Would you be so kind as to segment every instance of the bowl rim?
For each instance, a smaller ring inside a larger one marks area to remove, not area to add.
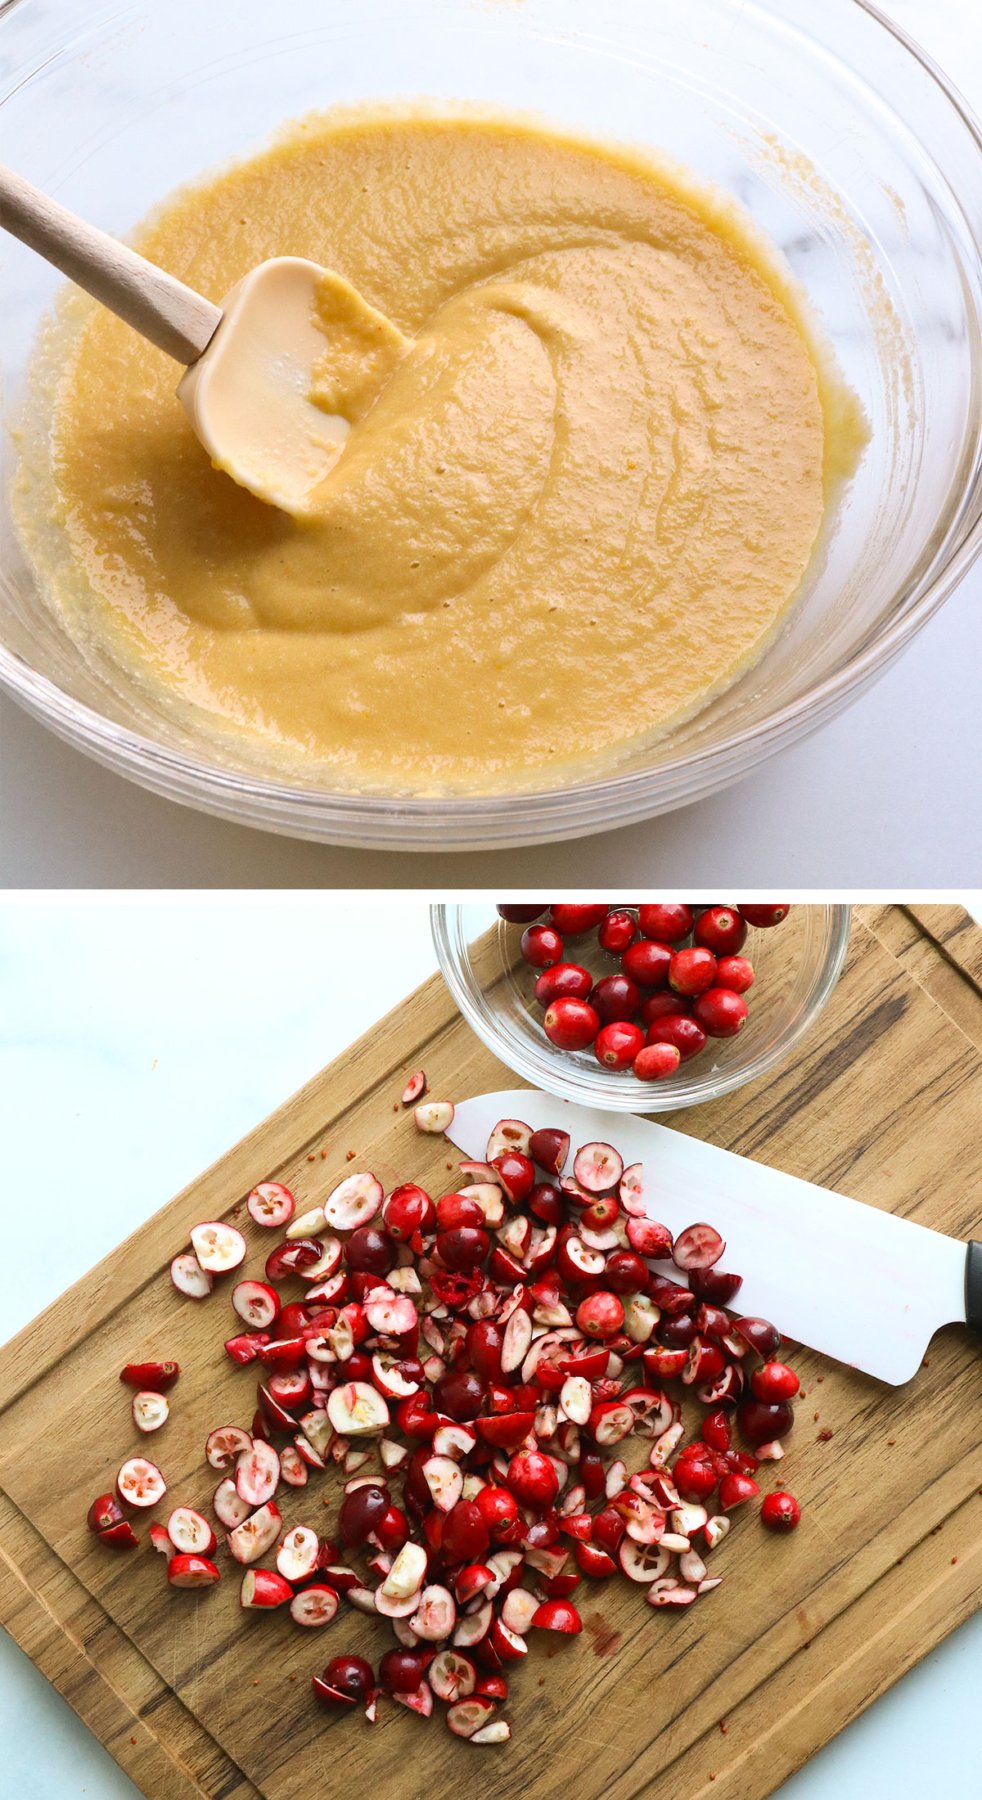
[[[415,795],[299,786],[163,746],[78,700],[0,642],[0,689],[68,742],[139,784],[239,821],[246,802],[263,814],[255,822],[284,832],[322,838],[334,828],[348,841],[370,846],[376,833],[379,847],[413,850],[481,847],[489,827],[508,827],[495,843],[518,843],[603,830],[713,792],[748,771],[729,766],[752,747],[751,767],[766,761],[788,742],[818,729],[892,663],[962,581],[982,551],[982,459],[967,474],[962,502],[978,498],[975,514],[955,523],[959,536],[940,570],[915,576],[895,596],[901,611],[829,676],[761,721],[733,731],[717,742],[644,769],[497,795]],[[883,14],[873,0],[850,1],[890,34],[934,82],[964,124],[982,159],[982,122],[946,73],[901,25]],[[45,55],[30,71],[18,73],[18,89],[51,59]],[[441,832],[429,842],[418,829],[432,824],[436,812]],[[650,801],[665,785],[677,790],[654,809]],[[0,0],[0,20],[24,1]],[[459,842],[448,842],[447,827],[463,833]]]
[[[430,905],[431,931],[441,974],[460,1013],[488,1050],[522,1079],[565,1100],[609,1111],[644,1114],[681,1111],[719,1098],[764,1075],[787,1056],[826,1005],[840,977],[850,945],[853,911],[850,904],[827,902],[820,904],[827,915],[828,949],[810,994],[807,1019],[791,1034],[772,1044],[738,1069],[721,1072],[715,1076],[687,1077],[700,1083],[699,1091],[682,1096],[677,1088],[646,1084],[612,1075],[610,1088],[601,1087],[604,1071],[590,1071],[589,1093],[564,1072],[564,1065],[546,1052],[524,1052],[509,1039],[504,1041],[494,1013],[481,990],[472,988],[458,969],[450,934],[451,915],[458,916],[468,902],[437,902]]]

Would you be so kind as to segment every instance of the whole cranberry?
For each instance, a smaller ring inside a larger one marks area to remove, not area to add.
[[[630,1250],[617,1250],[612,1252],[608,1256],[603,1278],[612,1292],[619,1295],[634,1292],[645,1291],[648,1275],[648,1270],[640,1255]]]
[[[435,1382],[433,1390],[433,1401],[436,1408],[458,1422],[465,1422],[477,1417],[481,1410],[486,1394],[486,1383],[476,1371],[457,1368],[448,1371]]]
[[[366,1484],[345,1495],[340,1508],[338,1526],[341,1542],[346,1548],[355,1547],[365,1543],[369,1535],[389,1509],[390,1499],[385,1487]]]
[[[630,945],[621,958],[621,971],[641,988],[652,990],[661,990],[667,986],[672,953],[667,943],[645,940]]]
[[[521,953],[526,962],[539,969],[545,969],[562,961],[564,948],[562,936],[550,925],[535,924],[528,927],[523,933],[521,940]]]
[[[686,1015],[671,1014],[654,1021],[648,1028],[646,1043],[650,1045],[659,1043],[671,1045],[678,1051],[680,1060],[684,1062],[699,1054],[705,1047],[707,1040],[706,1034],[696,1020]]]
[[[534,986],[535,999],[543,1006],[547,1006],[554,1000],[561,997],[588,999],[593,985],[593,978],[588,970],[574,963],[562,962],[546,969],[538,976]]]
[[[761,1507],[761,1520],[771,1530],[783,1532],[791,1531],[797,1527],[801,1514],[800,1506],[795,1497],[785,1490],[766,1495]]]
[[[508,1489],[501,1486],[487,1486],[479,1491],[475,1502],[488,1530],[493,1538],[500,1530],[509,1528],[518,1517],[518,1504],[515,1497]]]
[[[558,932],[574,936],[583,935],[601,924],[607,913],[607,905],[603,903],[554,903],[550,909],[550,921]]]
[[[706,1460],[696,1455],[678,1458],[672,1473],[675,1485],[682,1499],[688,1502],[703,1502],[714,1490],[719,1480],[715,1466],[706,1455]]]
[[[437,1228],[440,1233],[461,1227],[484,1228],[485,1216],[482,1208],[476,1200],[460,1193],[455,1192],[442,1196],[436,1203]]]
[[[796,1373],[785,1364],[777,1361],[768,1361],[760,1368],[752,1371],[750,1379],[751,1390],[757,1400],[769,1403],[792,1400],[799,1391],[800,1382]]]
[[[638,920],[643,937],[669,944],[679,942],[692,932],[694,915],[691,907],[684,904],[660,903],[639,906]]]
[[[640,1027],[625,1020],[611,1023],[603,1026],[597,1036],[594,1045],[594,1052],[598,1061],[604,1066],[616,1070],[630,1067],[645,1044],[645,1034]]]
[[[755,982],[755,972],[749,960],[741,955],[723,956],[718,960],[716,979],[717,985],[739,994],[747,992]]]
[[[351,1269],[379,1276],[387,1274],[392,1268],[396,1260],[396,1253],[391,1236],[373,1226],[367,1225],[353,1231],[345,1248],[345,1256]]]
[[[557,1472],[549,1458],[538,1450],[516,1452],[508,1465],[507,1484],[519,1504],[527,1506],[541,1513],[551,1506],[558,1493],[559,1481]]]
[[[631,978],[623,973],[615,973],[602,978],[592,989],[589,998],[603,1024],[633,1020],[638,1012],[641,1001],[640,989]]]
[[[639,1014],[639,1021],[647,1028],[661,1018],[669,1016],[675,1017],[691,1015],[692,1002],[688,997],[679,995],[672,990],[666,989],[647,996],[642,1002]]]
[[[587,1001],[570,998],[559,998],[549,1006],[544,1016],[543,1027],[547,1037],[555,1046],[568,1051],[581,1050],[592,1044],[600,1028],[600,1020],[595,1010]]]
[[[485,1229],[471,1226],[463,1226],[438,1234],[435,1244],[436,1252],[446,1268],[456,1273],[466,1273],[476,1268],[482,1263],[490,1248],[490,1235]]]
[[[383,1220],[388,1233],[398,1241],[406,1241],[417,1232],[426,1233],[432,1231],[436,1223],[436,1210],[430,1195],[416,1184],[408,1183],[395,1188],[383,1205]]]
[[[741,1432],[745,1440],[752,1448],[782,1438],[791,1432],[794,1422],[794,1411],[786,1401],[770,1404],[754,1399],[742,1401],[738,1409],[738,1419]]]
[[[495,1382],[501,1379],[501,1356],[504,1333],[502,1327],[491,1318],[472,1323],[467,1329],[466,1344],[467,1354],[472,1367],[485,1383]]]
[[[374,1675],[371,1665],[364,1658],[354,1655],[340,1655],[332,1658],[323,1670],[322,1679],[328,1686],[357,1700],[364,1698],[374,1685]]]
[[[496,909],[500,917],[508,923],[519,924],[527,924],[539,919],[547,909],[546,904],[534,903],[521,904],[499,903]]]
[[[673,954],[669,968],[669,984],[676,992],[690,996],[703,994],[714,985],[716,970],[716,958],[710,950],[696,945],[684,948]]]
[[[460,1500],[447,1514],[444,1521],[441,1547],[444,1559],[452,1563],[480,1561],[488,1550],[490,1541],[489,1528],[476,1501]]]
[[[738,954],[747,937],[747,923],[736,909],[720,905],[715,905],[705,910],[696,922],[693,935],[695,944],[708,948],[719,958]]]
[[[749,925],[759,928],[771,928],[778,925],[784,921],[791,909],[789,904],[779,904],[775,905],[740,905],[739,912]]]
[[[623,1304],[614,1292],[599,1290],[582,1301],[576,1311],[576,1323],[580,1331],[588,1337],[601,1339],[612,1336],[621,1330],[624,1320]]]
[[[615,1195],[599,1195],[581,1210],[580,1222],[596,1232],[608,1229],[619,1215],[621,1207]]]
[[[432,1657],[432,1651],[395,1648],[384,1653],[380,1661],[378,1670],[379,1684],[385,1691],[395,1694],[415,1694],[424,1678],[427,1666]]]
[[[609,912],[598,930],[598,942],[601,948],[614,955],[621,955],[635,939],[638,934],[637,924],[631,913],[622,909],[614,909]]]
[[[712,987],[694,1001],[693,1016],[707,1034],[712,1037],[725,1038],[737,1035],[745,1025],[748,1015],[748,1007],[741,995],[723,987]]]
[[[536,1183],[529,1192],[526,1203],[529,1211],[534,1217],[544,1224],[560,1226],[566,1221],[566,1205],[560,1190],[550,1183]]]
[[[678,1049],[672,1045],[660,1043],[644,1046],[638,1053],[633,1064],[633,1072],[639,1080],[661,1080],[671,1076],[677,1071],[681,1060]]]

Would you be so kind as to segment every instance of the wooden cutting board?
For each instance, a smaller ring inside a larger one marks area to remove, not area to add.
[[[85,1531],[84,1510],[135,1446],[118,1368],[141,1356],[176,1356],[183,1366],[169,1422],[153,1447],[170,1481],[168,1501],[206,1505],[216,1478],[203,1467],[203,1436],[213,1424],[252,1417],[253,1371],[232,1369],[220,1348],[230,1315],[224,1295],[198,1305],[175,1296],[165,1268],[194,1220],[233,1214],[256,1179],[278,1176],[311,1202],[348,1167],[374,1167],[387,1186],[412,1175],[440,1193],[455,1159],[441,1139],[419,1139],[396,1103],[405,1069],[425,1063],[433,1095],[459,1096],[516,1083],[461,1023],[436,977],[138,1231],[0,1353],[0,1620],[151,1800],[302,1799],[324,1792],[455,1800],[462,1793],[554,1799],[759,1800],[979,1605],[982,1573],[982,1349],[957,1327],[939,1334],[917,1381],[898,1392],[804,1352],[796,1359],[807,1393],[781,1474],[805,1508],[799,1532],[778,1540],[743,1516],[713,1559],[724,1585],[685,1613],[653,1612],[625,1582],[581,1584],[584,1636],[558,1646],[538,1643],[511,1683],[512,1743],[481,1752],[392,1705],[372,1730],[357,1716],[330,1716],[312,1704],[308,1676],[341,1648],[379,1655],[383,1629],[360,1614],[344,1613],[324,1632],[301,1632],[285,1617],[240,1614],[236,1564],[213,1592],[172,1593],[144,1532],[139,1552],[111,1556]],[[858,909],[846,971],[819,1025],[774,1076],[675,1120],[677,1127],[962,1237],[978,1231],[982,1165],[982,934],[954,907]],[[286,1523],[333,1523],[339,1484],[332,1473],[283,1498]],[[39,1146],[41,1180],[57,1178],[50,1145]]]

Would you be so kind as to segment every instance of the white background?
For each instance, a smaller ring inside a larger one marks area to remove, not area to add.
[[[10,900],[0,906],[0,1142],[3,1146],[4,1279],[0,1284],[0,1341],[22,1326],[433,969],[426,906],[419,898],[345,905],[316,896],[278,897],[66,900],[54,895],[45,902]],[[982,1614],[959,1630],[780,1790],[781,1800],[890,1800],[908,1793],[965,1800],[978,1791],[978,1706],[982,1668]],[[5,1800],[137,1800],[137,1791],[12,1642],[0,1632],[0,1795]],[[57,1144],[58,1180],[45,1186],[36,1153],[37,1142]]]
[[[893,670],[848,713],[729,792],[667,817],[591,840],[587,867],[613,887],[679,883],[682,887],[966,886],[978,879],[978,845],[982,837],[982,783],[978,781],[982,565],[971,574]],[[483,885],[487,872],[483,856],[412,856],[337,850],[280,839],[212,820],[136,789],[66,747],[4,699],[0,701],[0,885],[50,887],[375,887]],[[978,0],[881,0],[882,7],[922,40],[982,110],[982,36]],[[584,844],[578,843],[496,855],[496,877],[502,886],[539,885],[550,890],[584,883]],[[67,25],[86,10],[86,0],[56,0]]]

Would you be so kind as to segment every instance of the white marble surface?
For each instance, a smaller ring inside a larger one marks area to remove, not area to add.
[[[982,568],[975,570],[889,674],[847,713],[728,792],[660,820],[597,837],[590,845],[588,868],[606,870],[612,886],[669,881],[695,888],[703,884],[799,886],[959,886],[978,879],[978,844],[982,836],[982,787],[977,778],[979,742],[977,677],[982,613]],[[331,849],[277,838],[213,820],[138,790],[69,749],[3,698],[0,702],[0,885],[8,887],[376,887],[481,885],[486,870],[482,855],[413,856]],[[883,8],[924,42],[982,108],[982,39],[977,0],[882,0]],[[513,885],[572,886],[583,881],[585,846],[578,842],[497,856],[498,878]],[[66,25],[85,15],[87,0],[56,0]]]
[[[4,1157],[3,1221],[6,1277],[0,1286],[0,1340],[22,1326],[161,1204],[422,979],[434,966],[424,902],[414,899],[353,905],[302,895],[294,899],[191,897],[169,902],[107,899],[0,902],[0,1136]],[[879,1800],[914,1791],[964,1800],[977,1791],[978,1743],[968,1724],[977,1710],[982,1664],[982,1615],[958,1631],[780,1790],[781,1800]],[[0,1632],[0,1795],[5,1800],[135,1800],[136,1790],[12,1642]],[[39,1193],[34,1146],[39,1139],[59,1142],[59,1165],[70,1176]]]

